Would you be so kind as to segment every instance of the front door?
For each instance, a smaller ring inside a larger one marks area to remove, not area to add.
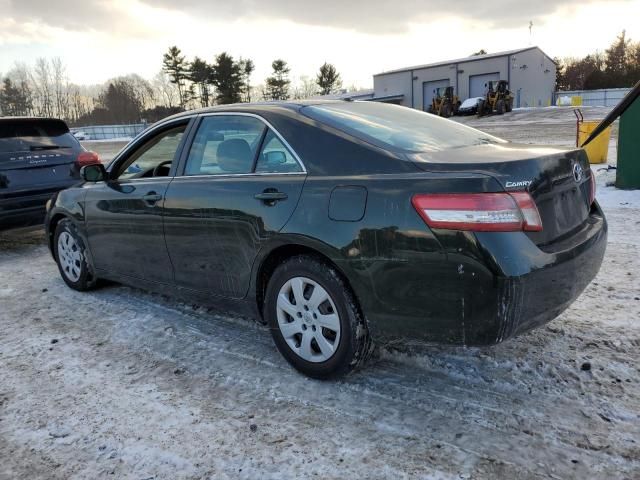
[[[88,189],[85,201],[87,230],[91,252],[96,269],[103,270],[121,275],[164,283],[173,283],[173,273],[164,238],[162,211],[165,195],[175,169],[175,164],[188,120],[171,125],[159,132],[151,132],[139,140],[116,161],[109,172],[110,181],[97,183]]]
[[[167,190],[164,206],[166,243],[175,272],[176,283],[180,286],[213,295],[242,299],[247,293],[253,264],[262,243],[272,235],[281,230],[295,209],[306,175],[302,166],[284,140],[259,117],[239,114],[212,114],[202,118],[185,162],[183,175],[175,177]]]

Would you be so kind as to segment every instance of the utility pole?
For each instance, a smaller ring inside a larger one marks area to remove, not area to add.
[[[531,47],[532,43],[532,31],[533,23],[534,22],[530,21],[529,26],[529,44]]]

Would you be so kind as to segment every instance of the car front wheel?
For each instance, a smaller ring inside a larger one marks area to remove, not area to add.
[[[311,256],[296,256],[288,260],[277,268],[270,279],[265,296],[264,313],[276,345],[280,352],[293,367],[310,377],[324,379],[344,375],[360,365],[368,356],[371,350],[371,344],[366,324],[349,288],[335,269]]]
[[[58,224],[55,231],[54,244],[54,252],[56,261],[61,275],[66,284],[73,289],[81,291],[89,290],[95,286],[97,280],[89,267],[85,246],[81,236],[78,234],[76,226],[68,219],[63,219]]]

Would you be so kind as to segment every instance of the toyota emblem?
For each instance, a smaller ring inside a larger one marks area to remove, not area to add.
[[[576,183],[579,183],[583,178],[583,170],[580,164],[578,163],[574,163],[573,168],[573,176]]]

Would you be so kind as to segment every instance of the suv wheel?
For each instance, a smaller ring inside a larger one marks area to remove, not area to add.
[[[344,375],[360,365],[370,355],[371,343],[366,325],[349,288],[333,268],[310,256],[296,256],[288,260],[277,268],[269,281],[265,297],[264,313],[276,345],[280,352],[291,365],[308,376],[324,379]]]

